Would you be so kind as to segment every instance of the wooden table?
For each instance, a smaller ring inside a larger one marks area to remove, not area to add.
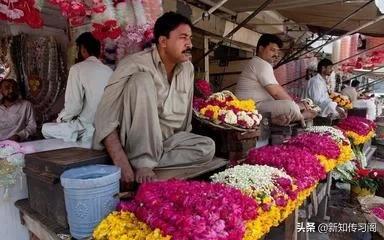
[[[31,239],[36,238],[42,240],[61,240],[57,234],[69,234],[69,229],[65,229],[61,227],[56,223],[47,218],[44,217],[32,209],[30,208],[28,199],[24,199],[16,201],[15,206],[19,209],[21,222],[28,229],[32,236],[35,236]]]

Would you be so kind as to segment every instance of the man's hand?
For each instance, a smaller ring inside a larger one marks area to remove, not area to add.
[[[8,140],[17,141],[15,142],[20,142],[20,136],[19,136],[15,134],[16,135],[11,136]]]

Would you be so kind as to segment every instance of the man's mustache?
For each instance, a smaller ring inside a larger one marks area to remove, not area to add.
[[[191,53],[192,52],[192,48],[189,48],[185,50],[181,53]]]

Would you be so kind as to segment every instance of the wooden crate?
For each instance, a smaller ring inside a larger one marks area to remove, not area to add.
[[[194,118],[192,122],[193,128],[193,132],[200,135],[207,136],[211,138],[215,141],[216,147],[216,151],[215,156],[231,160],[237,160],[245,158],[248,152],[251,148],[255,147],[258,135],[260,137],[260,130],[249,132],[241,132],[236,130],[228,129],[223,129],[211,126],[211,125],[203,123],[198,120]]]

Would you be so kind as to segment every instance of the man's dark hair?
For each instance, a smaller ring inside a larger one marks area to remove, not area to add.
[[[184,24],[189,25],[192,29],[192,24],[190,20],[186,17],[180,14],[173,12],[167,12],[157,19],[157,20],[154,26],[154,42],[158,44],[159,37],[162,36],[169,37],[170,32],[177,28],[179,25]]]
[[[324,67],[333,66],[332,60],[331,62],[329,59],[327,59],[325,58],[321,60],[318,64],[317,68],[317,72],[321,74],[322,68]]]
[[[258,51],[260,46],[265,47],[269,45],[271,43],[277,44],[279,48],[281,48],[283,47],[283,43],[281,39],[275,35],[271,34],[263,34],[260,38],[257,44],[256,51]]]
[[[354,80],[351,82],[351,86],[354,87],[358,87],[360,83],[358,80]]]
[[[100,57],[100,42],[89,32],[84,32],[76,39],[76,43],[78,47],[83,46],[87,51],[90,56]]]

